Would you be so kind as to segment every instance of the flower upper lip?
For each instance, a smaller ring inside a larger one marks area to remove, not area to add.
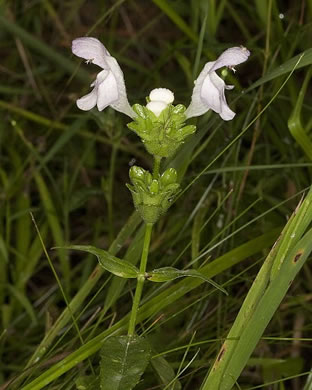
[[[230,48],[226,50],[220,55],[216,61],[214,61],[214,64],[210,71],[215,71],[220,68],[225,66],[230,67],[232,67],[244,62],[247,60],[250,54],[249,50],[242,46],[238,47],[236,47]]]
[[[185,113],[188,118],[201,115],[211,109],[219,114],[223,120],[230,120],[234,118],[235,114],[229,107],[227,104],[224,93],[225,89],[231,89],[235,86],[227,86],[221,78],[217,75],[216,70],[226,66],[231,69],[236,65],[246,61],[251,53],[246,48],[242,47],[234,47],[226,50],[219,56],[217,60],[206,64],[195,82],[191,102]]]
[[[85,59],[89,63],[97,65],[103,69],[97,76],[95,81],[91,85],[93,89],[90,93],[77,100],[77,106],[83,110],[91,110],[96,104],[100,112],[101,111],[108,106],[109,106],[133,118],[136,116],[130,105],[127,98],[126,90],[123,73],[115,58],[111,56],[105,47],[98,39],[90,37],[76,38],[72,43],[72,52],[77,56]]]

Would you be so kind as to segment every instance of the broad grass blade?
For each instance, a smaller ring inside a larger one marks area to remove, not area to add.
[[[293,280],[302,267],[312,250],[312,228],[305,233],[312,219],[312,188],[304,201],[300,203],[286,225],[281,235],[269,254],[257,276],[225,341],[208,376],[202,385],[201,390],[213,389],[218,390],[230,390],[234,385],[267,326],[285,295]]]

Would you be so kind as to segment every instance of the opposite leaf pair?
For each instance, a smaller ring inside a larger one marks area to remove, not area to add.
[[[78,250],[90,253],[97,257],[100,265],[107,271],[116,276],[128,279],[131,279],[143,277],[147,280],[155,282],[167,282],[182,277],[195,277],[204,280],[209,283],[214,287],[227,295],[229,294],[218,284],[213,281],[202,273],[194,269],[180,270],[173,267],[165,267],[146,272],[143,276],[137,267],[131,263],[125,260],[122,260],[112,255],[107,251],[88,245],[70,245],[72,246],[63,247],[62,249]]]

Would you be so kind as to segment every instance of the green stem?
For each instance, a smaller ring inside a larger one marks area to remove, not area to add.
[[[148,257],[152,231],[153,224],[150,223],[146,224],[144,240],[141,258],[140,267],[140,275],[138,276],[136,289],[134,297],[129,324],[128,332],[128,336],[134,336],[135,330],[136,320],[139,308],[145,277],[146,268]]]
[[[156,156],[154,156],[154,160],[153,175],[153,179],[157,179],[159,174],[160,169],[160,165],[162,157]]]
[[[140,266],[140,271],[139,275],[137,279],[137,284],[135,294],[133,299],[133,303],[131,312],[128,330],[128,336],[133,336],[135,332],[136,320],[138,312],[144,284],[145,278],[146,268],[148,257],[151,238],[152,231],[153,227],[153,223],[146,223],[145,228],[145,233],[142,252]],[[159,175],[161,161],[162,157],[158,156],[154,156],[153,179],[158,179]]]

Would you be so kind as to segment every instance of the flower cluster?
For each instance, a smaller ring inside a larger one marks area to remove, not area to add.
[[[127,97],[123,73],[115,58],[111,56],[107,50],[101,42],[95,38],[87,37],[83,37],[74,40],[72,44],[72,52],[77,56],[85,59],[87,63],[92,63],[104,69],[97,76],[95,81],[91,85],[93,89],[91,93],[77,100],[77,106],[83,110],[89,110],[96,106],[100,112],[108,106],[133,118],[135,117],[135,113],[130,106]],[[191,102],[185,113],[187,118],[189,118],[202,115],[210,109],[219,114],[222,119],[227,120],[232,120],[235,114],[228,106],[225,97],[225,89],[232,89],[234,86],[227,86],[221,78],[217,75],[216,70],[226,66],[234,71],[234,66],[244,62],[248,59],[250,53],[245,47],[235,47],[225,50],[216,61],[208,62],[205,66],[195,82]],[[170,104],[173,102],[174,97],[172,92],[164,88],[159,88],[152,91],[149,97],[147,108],[157,116]]]
[[[133,122],[128,123],[128,127],[140,137],[148,152],[155,156],[166,158],[172,156],[184,141],[186,137],[192,134],[196,131],[196,127],[193,125],[189,125],[185,126],[186,117],[185,112],[185,108],[182,104],[174,106],[160,101],[151,101],[145,106],[136,104],[132,107],[136,114]],[[149,96],[153,95],[153,92],[158,90],[153,90]]]
[[[196,128],[194,125],[184,125],[187,119],[202,115],[210,109],[219,114],[222,119],[227,121],[233,119],[235,114],[228,106],[225,97],[225,89],[231,89],[235,86],[227,86],[223,80],[217,75],[216,71],[224,66],[235,71],[234,67],[248,59],[250,53],[245,47],[235,47],[225,50],[216,61],[208,62],[204,67],[195,82],[190,104],[187,108],[181,104],[173,105],[174,95],[171,91],[165,88],[159,88],[152,90],[147,98],[147,105],[134,104],[132,108],[128,101],[123,73],[116,60],[96,38],[85,37],[76,39],[72,42],[72,50],[75,55],[102,68],[91,85],[93,89],[90,93],[77,100],[77,106],[83,110],[89,110],[97,106],[98,110],[102,111],[108,106],[129,116],[133,120],[127,126],[140,137],[147,150],[160,163],[161,158],[167,158],[173,155],[184,142],[187,137],[195,132]],[[132,185],[128,185],[133,197],[134,205],[146,223],[155,223],[162,214],[168,209],[179,190],[180,186],[177,182],[177,172],[171,168],[167,169],[162,175],[157,174],[153,176],[142,168],[133,166],[130,170],[130,178]]]
[[[157,178],[153,178],[149,172],[138,166],[132,166],[130,170],[129,174],[132,185],[126,184],[132,194],[133,200],[135,207],[146,223],[155,223],[161,215],[165,213],[172,203],[181,188],[177,180],[177,173],[175,169],[171,168],[167,169],[162,175],[157,175]]]

